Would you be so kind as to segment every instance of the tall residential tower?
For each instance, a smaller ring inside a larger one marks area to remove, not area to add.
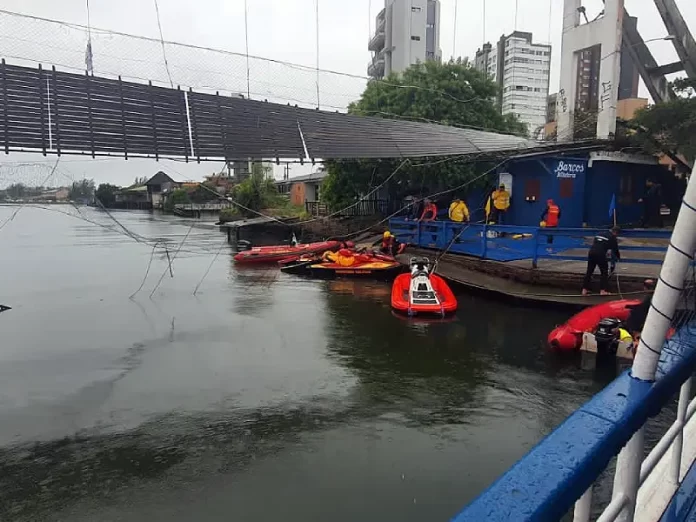
[[[477,51],[474,64],[477,69],[486,73],[499,85],[498,104],[503,114],[511,113],[516,114],[523,123],[527,124],[528,132],[533,135],[539,132],[546,122],[551,54],[551,45],[533,43],[532,33],[516,31],[507,36],[502,36],[495,47],[488,43]]]
[[[440,0],[385,0],[385,5],[376,18],[375,32],[369,42],[368,49],[374,53],[367,69],[368,75],[378,79],[388,76],[391,72],[400,73],[415,63],[441,59],[441,51],[439,47],[440,25]]]

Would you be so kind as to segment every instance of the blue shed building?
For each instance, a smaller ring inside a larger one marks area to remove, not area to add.
[[[615,197],[618,224],[636,223],[641,219],[642,207],[638,201],[644,193],[646,180],[651,179],[657,182],[669,185],[674,176],[653,157],[615,152],[600,151],[596,152],[570,152],[563,155],[523,155],[512,158],[498,172],[499,180],[507,186],[511,194],[511,205],[502,224],[526,226],[537,226],[548,199],[553,199],[562,210],[559,227],[597,227],[609,225],[614,221],[609,212],[612,198]]]

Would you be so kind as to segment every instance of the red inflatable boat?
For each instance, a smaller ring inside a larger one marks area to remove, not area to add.
[[[419,315],[438,315],[443,317],[456,311],[458,304],[455,296],[447,284],[441,277],[429,273],[429,260],[425,258],[415,258],[410,261],[411,272],[397,276],[392,286],[391,301],[392,308],[396,311],[406,313],[410,316]]]
[[[600,304],[585,309],[572,317],[564,324],[555,328],[549,335],[547,340],[550,347],[563,351],[570,351],[579,349],[582,343],[582,334],[585,332],[590,332],[594,331],[601,320],[607,318],[615,318],[621,321],[626,321],[630,314],[631,310],[628,306],[634,306],[640,304],[641,300],[618,300]]]
[[[327,241],[314,243],[291,245],[284,245],[260,247],[256,247],[240,252],[234,256],[234,261],[242,263],[265,263],[278,262],[297,258],[305,254],[319,253],[320,254],[328,250],[334,251],[340,248],[342,243],[338,241]]]

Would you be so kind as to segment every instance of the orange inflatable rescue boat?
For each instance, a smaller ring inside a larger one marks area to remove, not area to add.
[[[456,311],[458,304],[456,298],[444,279],[435,274],[430,274],[430,264],[428,258],[412,258],[410,262],[410,273],[402,274],[395,279],[392,287],[391,302],[392,308],[396,311],[408,314],[410,316],[419,315],[438,315],[443,317]]]
[[[580,348],[584,332],[593,332],[597,327],[601,320],[609,318],[617,319],[622,322],[627,320],[631,312],[631,308],[641,303],[641,300],[617,300],[592,306],[583,310],[569,319],[566,323],[555,328],[549,335],[547,341],[550,347],[562,351],[572,351]]]

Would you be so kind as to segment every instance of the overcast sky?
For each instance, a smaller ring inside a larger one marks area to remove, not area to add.
[[[553,44],[551,92],[557,90],[563,0],[517,0],[518,9],[515,17],[515,0],[459,0],[455,37],[455,0],[441,0],[441,46],[445,60],[453,55],[472,57],[484,41],[493,41],[515,29],[533,32],[535,41]],[[316,63],[315,0],[248,0],[249,54],[314,67]],[[158,0],[164,38],[168,40],[245,53],[244,0]],[[319,67],[364,77],[370,55],[366,46],[375,16],[384,5],[384,0],[319,0]],[[60,174],[53,184],[60,184],[69,178],[92,177],[97,182],[130,183],[137,176],[149,176],[161,168],[177,179],[196,179],[222,168],[221,164],[208,163],[199,165],[168,161],[132,160],[99,160],[65,157],[60,164]],[[5,16],[0,37],[0,54],[7,56],[38,54],[44,63],[72,61],[79,67],[84,52],[82,31],[76,35],[67,29],[51,34],[42,47],[32,46],[31,41],[43,41],[47,33],[40,25],[24,26]],[[221,67],[213,53],[190,53],[174,48],[168,58],[177,83],[241,91],[245,91],[245,63],[231,56]],[[109,72],[147,76],[161,81],[165,79],[161,49],[147,43],[132,46],[120,40],[97,34],[94,38],[95,68],[108,67]],[[89,0],[92,27],[123,32],[155,38],[159,37],[154,0]],[[272,98],[272,94],[313,104],[316,96],[308,80],[312,72],[253,63],[252,68],[257,81],[251,86],[253,95]],[[0,9],[80,24],[87,24],[86,0],[0,0]],[[0,187],[20,178],[25,182],[39,182],[45,177],[48,167],[19,166],[15,163],[52,163],[55,159],[34,155],[13,153],[0,159]],[[322,103],[344,106],[359,94],[363,80],[323,74],[320,79]],[[652,0],[625,0],[629,14],[639,17],[639,30],[645,40],[665,36],[666,32]],[[657,41],[648,44],[660,64],[677,60],[670,42]],[[696,0],[676,0],[692,32],[696,32]],[[586,0],[584,4],[591,19],[602,9],[602,0]],[[13,27],[21,32],[21,37],[7,37]],[[297,166],[290,175],[300,175],[308,170]]]

